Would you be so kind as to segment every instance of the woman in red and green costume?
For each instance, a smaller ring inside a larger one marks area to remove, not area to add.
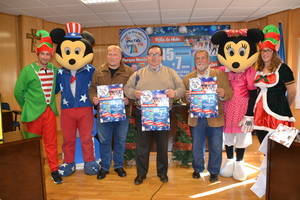
[[[290,69],[288,65],[282,62],[277,53],[280,43],[280,33],[277,27],[273,25],[268,25],[263,30],[265,40],[259,44],[260,51],[260,55],[257,62],[257,70],[255,78],[255,86],[259,88],[259,92],[254,109],[254,128],[260,142],[261,143],[268,132],[276,129],[279,124],[284,124],[293,128],[295,120],[290,109],[290,105],[294,102],[296,91],[295,86],[295,82],[292,70]]]
[[[58,113],[56,106],[55,93],[55,80],[57,72],[57,68],[50,62],[53,54],[53,44],[48,32],[44,30],[40,30],[35,34],[42,39],[36,49],[37,61],[26,66],[22,69],[15,85],[14,94],[17,101],[22,109],[21,121],[23,122],[26,130],[24,133],[24,138],[29,138],[41,136],[43,141],[48,162],[53,180],[56,184],[62,183],[62,179],[58,172],[57,142],[56,117]]]

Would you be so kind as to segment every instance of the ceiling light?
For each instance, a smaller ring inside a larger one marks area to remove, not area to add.
[[[85,4],[97,4],[106,3],[110,3],[119,2],[119,0],[80,0]]]

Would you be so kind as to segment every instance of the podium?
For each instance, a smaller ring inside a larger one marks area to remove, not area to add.
[[[268,200],[296,200],[300,199],[300,143],[294,143],[288,148],[274,141],[269,139],[268,142],[268,148],[267,171],[267,175],[266,198]]]
[[[46,200],[46,196],[44,178],[44,168],[42,160],[41,151],[41,147],[40,138],[33,138],[24,140],[0,144],[0,200]]]

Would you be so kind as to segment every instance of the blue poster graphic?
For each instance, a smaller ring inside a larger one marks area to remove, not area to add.
[[[169,130],[170,128],[169,106],[169,99],[166,95],[164,90],[144,90],[140,100],[141,105],[142,117],[141,122],[142,120],[142,131],[156,131]]]
[[[128,65],[137,70],[147,65],[147,49],[152,45],[160,45],[163,49],[163,64],[176,70],[180,77],[183,77],[194,69],[194,60],[193,55],[198,50],[208,50],[210,57],[210,67],[218,67],[219,65],[217,58],[217,46],[212,44],[210,41],[211,36],[217,31],[230,29],[230,25],[203,25],[201,26],[176,26],[154,27],[147,27],[123,29],[120,30],[120,45],[123,51],[123,62]]]
[[[103,123],[108,122],[112,122],[124,120],[126,119],[126,114],[124,102],[123,84],[114,84],[112,85],[105,85],[97,86],[97,96],[99,100],[99,114],[100,122]]]
[[[190,114],[192,118],[198,117],[205,118],[214,118],[218,116],[218,99],[216,91],[217,90],[216,77],[210,77],[206,78],[193,78],[189,79],[189,83],[190,89],[189,87],[191,97],[190,98]]]

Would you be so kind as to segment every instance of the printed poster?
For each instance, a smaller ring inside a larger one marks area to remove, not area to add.
[[[170,128],[169,104],[169,99],[166,94],[164,90],[144,90],[140,100],[141,105],[142,119],[141,118],[142,124],[142,131],[158,131],[169,130]]]
[[[275,131],[269,136],[270,139],[287,147],[288,148],[290,147],[297,135],[299,131],[294,127],[289,127],[285,125],[281,124],[279,124]]]
[[[216,90],[217,90],[216,77],[210,77],[206,78],[192,78],[189,80],[190,92],[190,114],[192,118],[214,118],[218,116],[218,98]]]
[[[115,84],[111,85],[105,85],[97,86],[97,96],[99,99],[99,113],[100,121],[101,123],[110,122],[114,122],[124,120],[126,119],[126,114],[124,100],[123,102],[124,97],[123,88],[123,84]]]

